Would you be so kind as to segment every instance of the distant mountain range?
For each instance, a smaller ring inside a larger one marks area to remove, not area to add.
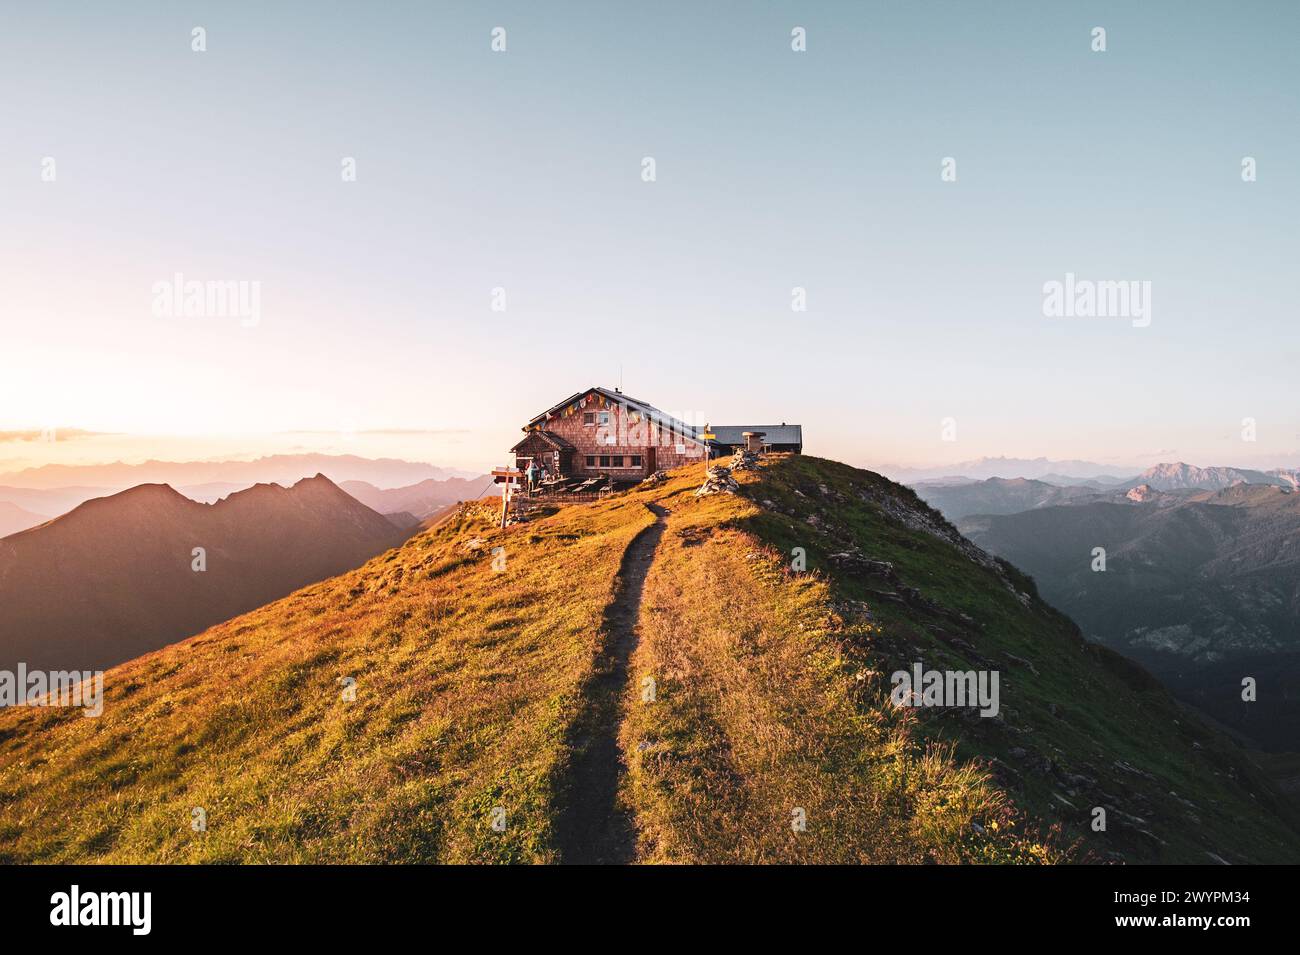
[[[924,481],[938,480],[949,483],[962,478],[980,480],[991,478],[1024,478],[1042,480],[1052,483],[1078,482],[1085,480],[1128,479],[1136,469],[1110,466],[1082,460],[1054,460],[1043,457],[1031,459],[999,457],[984,457],[978,459],[945,466],[922,468],[881,467],[880,472],[901,483],[914,484]]]
[[[268,456],[249,461],[189,462],[146,461],[140,464],[117,463],[90,465],[51,464],[0,475],[0,485],[21,489],[47,489],[86,486],[113,491],[150,483],[165,483],[173,487],[219,483],[238,484],[269,483],[290,484],[313,474],[322,473],[336,483],[353,480],[365,481],[381,488],[401,487],[428,479],[473,478],[476,473],[395,459],[371,459],[350,455],[331,455],[311,453]]]
[[[1045,483],[1061,486],[1078,486],[1102,489],[1118,486],[1125,483],[1125,478],[1116,477],[1108,475],[1101,475],[1091,478],[1079,478],[1055,473],[1051,473],[1036,479]]]
[[[951,521],[955,522],[970,515],[999,515],[1016,513],[1047,506],[1093,500],[1115,491],[1101,491],[1100,485],[1076,486],[1059,486],[1042,481],[1019,478],[1012,479],[990,478],[983,481],[967,481],[951,484],[924,482],[914,485],[914,489],[921,498],[939,510]]]
[[[0,538],[37,525],[49,519],[48,517],[30,512],[8,501],[0,501]]]
[[[1146,470],[1124,486],[1131,487],[1144,484],[1160,491],[1193,489],[1220,490],[1240,483],[1270,485],[1293,488],[1300,487],[1300,469],[1276,469],[1265,471],[1227,467],[1200,468],[1180,462],[1157,465]]]
[[[357,457],[312,454],[304,455],[278,455],[247,462],[149,462],[139,465],[52,466],[16,472],[0,477],[0,538],[66,513],[82,503],[145,483],[168,484],[190,499],[210,504],[260,483],[274,483],[285,487],[320,472],[384,514],[408,511],[413,525],[446,505],[472,496],[488,479],[487,475],[391,459],[371,460]],[[47,486],[58,479],[79,482],[66,486]],[[406,477],[426,475],[414,482]],[[354,475],[368,475],[370,479],[357,479]]]
[[[1158,464],[1129,479],[1116,482],[1090,481],[1060,486],[1045,480],[953,478],[917,482],[913,489],[974,542],[1032,574],[1046,598],[1077,621],[1087,635],[1143,663],[1177,693],[1260,745],[1292,749],[1300,735],[1300,701],[1288,698],[1289,688],[1300,684],[1300,470],[1194,466],[1177,462]],[[1266,674],[1272,689],[1253,705],[1239,699],[1242,676]],[[1091,570],[1095,547],[1106,549],[1107,571]]]
[[[91,499],[105,496],[118,489],[76,486],[50,489],[21,488],[0,485],[0,501],[11,504],[23,510],[52,517],[58,516]]]
[[[407,514],[420,521],[451,504],[481,497],[493,488],[491,476],[483,475],[471,479],[453,478],[442,480],[429,479],[407,487],[382,490],[364,481],[346,481],[341,484],[342,489],[370,508],[384,515]]]
[[[1242,483],[1291,488],[1300,487],[1300,469],[1278,469],[1263,471],[1230,467],[1200,467],[1179,462],[1155,465],[1129,480],[1106,478],[1070,482],[1059,474],[1052,474],[1038,480],[1023,478],[991,478],[975,480],[965,476],[922,480],[913,484],[913,490],[953,522],[975,514],[999,515],[1063,504],[1075,504],[1098,500],[1122,500],[1128,491],[1139,488],[1157,492],[1217,491]]]
[[[980,459],[942,467],[918,469],[895,468],[882,470],[897,481],[915,486],[932,485],[951,486],[990,479],[1028,479],[1061,486],[1087,486],[1101,488],[1116,486],[1131,487],[1146,483],[1159,490],[1173,490],[1183,488],[1222,489],[1240,481],[1293,487],[1300,486],[1300,468],[1261,470],[1231,467],[1200,468],[1182,462],[1157,464],[1136,475],[1136,469],[1115,468],[1081,460],[1053,461],[1045,458],[1027,459],[998,457]]]
[[[405,539],[404,533],[320,474],[287,487],[260,484],[212,505],[196,503],[166,485],[148,484],[79,505],[67,515],[0,540],[0,668],[12,668],[19,662],[42,669],[90,669],[110,666],[196,633],[213,624],[276,600],[300,587],[353,568]],[[204,548],[206,570],[194,570],[194,548]]]
[[[1078,622],[1085,634],[1142,663],[1179,694],[1264,747],[1295,748],[1300,731],[1300,595],[1300,492],[1267,483],[1239,483],[1218,491],[1178,486],[1188,481],[1223,481],[1231,469],[1157,469],[1175,489],[1164,492],[1146,484],[1114,496],[1036,507],[1021,512],[957,517],[959,530],[980,546],[1032,574],[1045,598]],[[1241,701],[1241,679],[1250,676],[1258,679],[1259,699],[1254,704]],[[1105,548],[1105,572],[1094,571],[1094,548]],[[954,514],[974,501],[969,495],[952,510]],[[999,490],[1001,504],[1010,498]]]

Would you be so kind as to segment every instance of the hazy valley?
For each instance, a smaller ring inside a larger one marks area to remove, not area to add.
[[[1036,482],[991,481],[916,488],[978,545],[1011,561],[1034,578],[1045,598],[1078,622],[1085,634],[1142,663],[1176,692],[1257,745],[1273,749],[1293,749],[1300,734],[1300,699],[1293,692],[1300,674],[1300,504],[1293,470],[1256,471],[1171,464],[1154,467],[1108,491],[1085,487],[1055,488]],[[1259,699],[1248,704],[1241,699],[1243,677],[1259,681]],[[1095,548],[1104,548],[1104,571],[1098,566]]]

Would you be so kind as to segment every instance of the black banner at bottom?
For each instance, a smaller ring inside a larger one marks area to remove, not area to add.
[[[1001,937],[1050,930],[1055,938],[1126,936],[1185,940],[1194,934],[1226,943],[1256,929],[1279,931],[1294,916],[1283,912],[1295,877],[1289,868],[1167,867],[992,868],[918,867],[884,868],[591,868],[318,867],[7,867],[0,869],[0,912],[10,941],[37,936],[115,939],[128,944],[173,941],[231,942],[280,939],[338,941],[408,936],[415,929],[487,929],[495,946],[516,938],[531,946],[565,928],[610,925],[625,932],[673,932],[686,921],[696,933],[735,941],[789,923],[803,933],[842,933],[859,919],[874,934],[893,924],[913,938],[936,942],[948,937],[970,939],[973,928],[995,928]]]

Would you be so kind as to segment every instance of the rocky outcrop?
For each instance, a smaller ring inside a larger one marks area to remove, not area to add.
[[[1141,484],[1129,490],[1125,495],[1126,499],[1132,502],[1138,503],[1142,503],[1151,499],[1156,493],[1150,484]]]

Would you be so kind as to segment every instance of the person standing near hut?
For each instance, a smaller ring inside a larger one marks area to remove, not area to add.
[[[535,489],[538,473],[539,473],[535,459],[529,461],[531,462],[525,472],[527,481],[527,485],[530,496]]]

